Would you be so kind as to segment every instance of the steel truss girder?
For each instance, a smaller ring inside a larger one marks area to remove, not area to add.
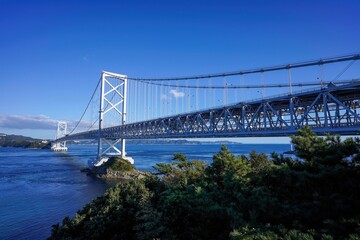
[[[289,136],[296,133],[297,129],[301,128],[305,126],[310,126],[317,134],[332,133],[346,135],[356,135],[360,134],[360,81],[348,84],[324,88],[296,94],[240,103],[223,107],[172,116],[103,129],[102,134],[103,138],[149,139],[156,138],[195,138],[228,137]],[[67,140],[72,139],[87,139],[96,138],[96,131],[90,131],[65,137]]]

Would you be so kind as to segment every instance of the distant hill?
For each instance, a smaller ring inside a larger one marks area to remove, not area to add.
[[[0,147],[13,147],[28,148],[45,149],[49,149],[51,144],[49,140],[35,139],[33,138],[20,135],[9,135],[0,133]]]
[[[138,139],[140,140],[134,139],[130,139],[132,140],[127,140],[127,143],[132,144],[179,144],[192,145],[211,144],[224,144],[228,145],[233,144],[242,144],[240,143],[229,141],[203,141],[183,140],[175,140],[155,139]]]
[[[51,145],[51,141],[47,140],[37,139],[20,135],[8,135],[0,133],[0,147],[12,147],[29,148],[46,149],[50,149]],[[237,144],[241,144],[241,143],[229,141],[192,141],[180,139],[169,140],[167,139],[131,139],[126,141],[129,144],[177,144],[190,145],[213,144],[219,144],[226,145]],[[67,141],[67,144],[72,145],[82,145],[97,144],[97,140],[84,140],[82,141]]]

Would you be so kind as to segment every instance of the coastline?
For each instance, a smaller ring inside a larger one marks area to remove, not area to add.
[[[95,178],[101,179],[106,181],[111,180],[109,181],[119,180],[142,179],[153,174],[149,171],[145,171],[136,169],[135,166],[126,160],[116,157],[112,157],[102,165],[98,167],[88,167],[81,170],[80,171],[87,174],[87,175],[97,177]]]

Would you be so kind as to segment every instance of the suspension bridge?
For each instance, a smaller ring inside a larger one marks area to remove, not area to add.
[[[89,102],[80,118],[71,131],[67,133],[67,123],[62,121],[58,123],[57,137],[52,146],[55,151],[67,151],[66,141],[75,140],[96,139],[98,143],[97,164],[100,164],[112,155],[118,155],[132,162],[132,158],[125,154],[125,139],[193,138],[248,137],[276,137],[294,135],[299,128],[309,126],[319,135],[330,133],[344,135],[360,135],[360,70],[359,65],[360,54],[350,55],[234,72],[169,78],[139,78],[103,71]]]

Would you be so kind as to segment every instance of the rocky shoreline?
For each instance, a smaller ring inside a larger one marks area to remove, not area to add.
[[[130,170],[115,170],[110,167],[106,164],[103,164],[102,166],[90,168],[86,168],[82,170],[81,171],[81,172],[85,172],[87,175],[94,176],[100,179],[107,180],[124,180],[137,179],[141,179],[151,175],[152,173],[148,171],[141,171],[134,168]]]
[[[88,168],[82,172],[86,172],[88,176],[89,175],[105,180],[113,180],[117,179],[121,180],[140,179],[144,178],[147,176],[151,175],[152,173],[146,171],[142,171],[136,170],[129,172],[116,171],[109,169],[104,170],[106,171],[100,171],[97,168],[93,169]]]

